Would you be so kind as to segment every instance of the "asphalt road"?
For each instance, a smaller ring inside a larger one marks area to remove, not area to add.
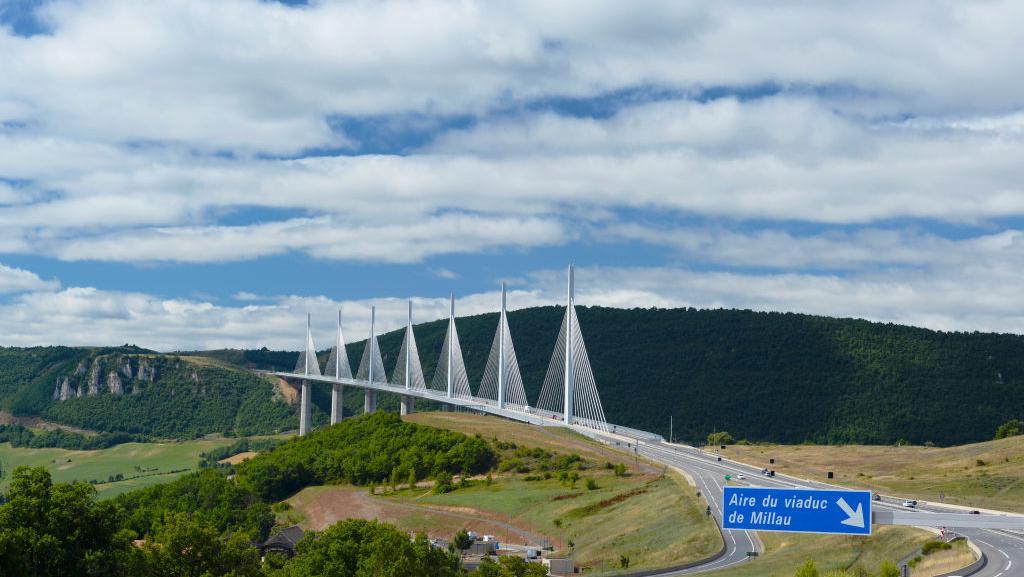
[[[653,461],[685,471],[693,478],[698,490],[712,508],[712,512],[721,527],[722,498],[725,475],[745,475],[746,479],[738,482],[753,486],[822,489],[843,488],[831,484],[778,475],[772,479],[763,475],[760,469],[725,459],[718,461],[716,456],[692,447],[662,443],[640,441],[638,445],[639,454]],[[947,528],[973,541],[986,555],[989,563],[971,577],[1005,577],[1024,576],[1024,536],[1006,531],[987,529]],[[711,562],[683,570],[669,571],[659,575],[666,577],[706,572],[749,562],[748,552],[754,551],[761,552],[760,542],[752,532],[744,531],[723,530],[726,548],[725,555]],[[920,505],[919,510],[925,512],[964,512],[959,510],[929,503]],[[900,509],[900,501],[888,499],[872,503],[875,508]],[[620,438],[605,438],[606,442],[625,444]]]

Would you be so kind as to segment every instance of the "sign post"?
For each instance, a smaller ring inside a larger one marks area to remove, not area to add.
[[[871,535],[871,491],[823,490],[725,486],[724,491],[723,529],[861,535]]]

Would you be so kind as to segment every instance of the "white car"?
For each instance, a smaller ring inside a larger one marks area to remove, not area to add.
[[[735,478],[739,480],[743,480],[745,479],[745,475],[741,473],[739,474],[737,474]]]
[[[916,507],[916,501],[910,500],[905,500],[901,503],[903,507],[912,508]]]

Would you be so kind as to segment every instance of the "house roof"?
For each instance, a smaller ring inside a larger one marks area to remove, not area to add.
[[[276,547],[281,547],[294,550],[296,543],[304,536],[304,532],[298,525],[293,525],[282,530],[269,538],[262,544],[261,548]]]

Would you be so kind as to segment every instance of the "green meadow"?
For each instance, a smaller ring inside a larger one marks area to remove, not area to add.
[[[5,491],[10,479],[10,472],[17,466],[41,466],[49,470],[55,482],[86,481],[100,481],[96,488],[101,498],[111,498],[123,492],[172,480],[187,471],[197,468],[200,454],[215,448],[231,444],[234,440],[216,438],[177,442],[149,443],[129,443],[102,450],[80,451],[51,448],[12,448],[9,443],[0,444],[0,464],[4,475],[0,482],[0,491]],[[121,481],[107,482],[110,477],[123,476]]]

